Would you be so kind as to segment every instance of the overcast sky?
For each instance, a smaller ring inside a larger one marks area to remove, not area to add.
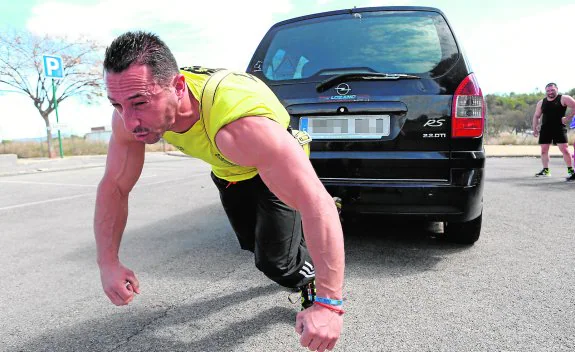
[[[363,6],[402,5],[430,6],[440,8],[447,16],[475,71],[484,94],[515,92],[519,93],[543,90],[546,83],[552,81],[557,83],[561,92],[575,88],[575,49],[573,43],[573,16],[575,12],[574,0],[558,0],[551,2],[528,0],[451,0],[421,1],[403,0],[392,1],[350,0],[211,0],[207,1],[179,0],[148,1],[144,0],[50,0],[2,0],[0,4],[1,23],[0,30],[23,29],[39,34],[53,34],[57,35],[86,34],[107,44],[117,35],[127,30],[141,29],[157,33],[172,49],[180,66],[197,65],[245,70],[248,62],[260,39],[274,22],[310,13]],[[45,135],[44,123],[28,98],[15,94],[0,95],[0,139],[12,139]],[[112,109],[105,100],[93,107],[84,106],[81,101],[68,100],[59,107],[59,121],[67,124],[71,133],[84,134],[94,126],[109,125]]]

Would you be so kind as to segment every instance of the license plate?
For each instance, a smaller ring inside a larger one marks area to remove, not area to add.
[[[325,117],[321,116],[313,117],[301,117],[299,129],[308,133],[314,139],[379,139],[390,134],[390,115],[354,115],[352,116],[335,116]]]

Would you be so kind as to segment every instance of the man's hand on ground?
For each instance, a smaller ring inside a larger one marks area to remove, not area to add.
[[[300,335],[300,344],[312,351],[322,352],[326,350],[332,350],[340,336],[343,324],[343,319],[340,314],[320,306],[314,305],[313,306],[299,313],[296,318],[296,332]]]
[[[135,295],[140,293],[138,280],[133,272],[119,263],[115,264],[105,265],[100,265],[100,273],[102,285],[104,291],[113,304],[118,306],[122,305],[126,305],[133,300]]]

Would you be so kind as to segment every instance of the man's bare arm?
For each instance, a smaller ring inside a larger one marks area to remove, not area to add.
[[[571,109],[571,117],[567,116],[566,116],[562,118],[562,123],[567,124],[571,118],[575,117],[575,99],[572,97],[568,95],[562,95],[561,100],[562,105],[567,107]]]
[[[537,136],[539,131],[538,132],[539,121],[542,114],[541,105],[542,107],[542,100],[541,100],[537,103],[533,118],[532,125],[533,134],[536,136]]]
[[[115,111],[112,121],[113,131],[109,146],[105,173],[98,187],[94,223],[94,228],[97,247],[98,263],[100,265],[117,263],[120,243],[127,220],[128,212],[128,197],[129,193],[139,178],[143,167],[145,151],[145,145],[134,140],[124,127],[121,119]]]
[[[333,200],[317,176],[303,149],[289,133],[278,123],[263,117],[245,117],[226,126],[219,131],[216,137],[216,145],[226,157],[237,164],[256,167],[262,179],[274,194],[285,203],[301,213],[305,237],[316,271],[316,281],[317,295],[334,299],[341,299],[344,274],[344,249],[343,236],[338,214]]]
[[[126,131],[119,115],[115,111],[112,120],[112,136],[110,140],[105,173],[98,187],[94,220],[94,229],[97,248],[97,260],[100,270],[100,275],[103,289],[110,300],[116,305],[126,305],[132,301],[135,293],[140,293],[138,280],[133,272],[121,264],[118,255],[120,245],[128,214],[128,195],[140,176],[143,166],[145,151],[144,143],[134,141],[131,134]]]

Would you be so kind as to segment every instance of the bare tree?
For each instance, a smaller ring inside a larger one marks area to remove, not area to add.
[[[103,47],[96,42],[86,38],[71,40],[64,38],[46,36],[42,37],[34,35],[28,32],[16,32],[8,33],[0,32],[0,84],[10,88],[4,91],[20,93],[29,97],[44,121],[47,133],[47,140],[49,157],[55,156],[52,146],[52,136],[49,115],[54,111],[56,104],[60,105],[63,101],[71,97],[78,97],[88,104],[93,103],[96,98],[103,95],[103,89],[101,51]],[[62,57],[64,78],[59,80],[55,80],[56,94],[53,93],[51,78],[45,78],[42,63],[42,55],[53,55]]]

